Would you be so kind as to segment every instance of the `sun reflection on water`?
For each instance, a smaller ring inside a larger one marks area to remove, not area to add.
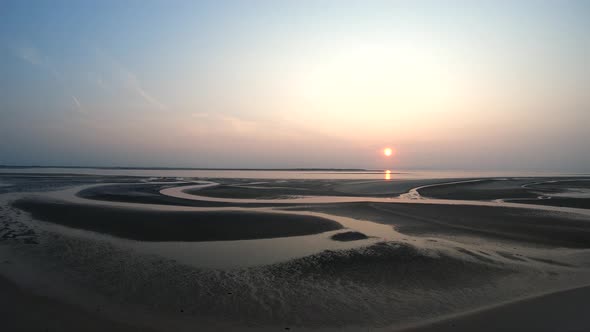
[[[386,170],[384,175],[384,179],[387,180],[391,180],[391,172],[390,170]]]

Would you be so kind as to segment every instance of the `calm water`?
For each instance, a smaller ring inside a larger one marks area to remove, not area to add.
[[[388,180],[393,179],[403,180],[408,179],[462,178],[493,177],[518,177],[541,176],[558,176],[581,175],[575,174],[552,172],[536,172],[476,171],[446,170],[442,171],[424,170],[399,170],[393,169],[389,171],[376,170],[372,171],[312,171],[290,170],[197,170],[175,169],[115,169],[93,168],[1,168],[0,173],[20,173],[73,174],[108,175],[131,176],[177,177],[220,178],[276,179],[384,179]]]

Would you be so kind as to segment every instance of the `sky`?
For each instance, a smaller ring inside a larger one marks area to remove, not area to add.
[[[590,2],[582,1],[131,1],[0,0],[0,165],[42,165],[267,168],[325,167],[342,168],[524,170],[590,172]],[[394,149],[394,156],[387,158],[381,153],[386,146]]]

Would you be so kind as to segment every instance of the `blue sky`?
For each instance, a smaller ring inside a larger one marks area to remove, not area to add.
[[[539,169],[573,171],[590,171],[589,97],[586,90],[590,83],[590,3],[585,1],[215,1],[0,1],[0,164],[233,167],[345,167],[509,169]],[[383,158],[379,151],[389,145],[397,152],[392,160]]]

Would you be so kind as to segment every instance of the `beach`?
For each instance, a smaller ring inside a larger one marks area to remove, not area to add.
[[[18,331],[53,330],[189,331],[193,330],[252,331],[295,330],[471,331],[476,330],[517,331],[551,330],[560,324],[563,331],[579,331],[590,325],[579,308],[588,297],[590,225],[587,210],[571,206],[544,205],[544,201],[586,189],[586,179],[567,177],[410,179],[406,180],[302,179],[166,178],[136,176],[2,174],[0,243],[2,286],[7,291],[2,303],[7,328]],[[535,323],[525,323],[539,311],[552,311],[552,315],[537,315]],[[21,323],[30,313],[24,308],[30,308],[37,319]],[[531,199],[534,203],[509,200],[517,197]],[[544,193],[534,198],[525,192]]]

